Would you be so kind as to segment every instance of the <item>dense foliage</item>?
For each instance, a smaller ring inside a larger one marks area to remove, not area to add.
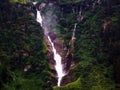
[[[29,1],[27,0],[8,0],[11,2],[18,2],[24,4],[25,4]]]
[[[42,29],[40,27],[39,22],[38,24],[32,16],[31,10],[29,5],[16,4],[12,4],[7,1],[9,0],[0,0],[0,89],[3,90],[51,90],[50,84],[50,80],[49,69],[47,61],[47,52],[45,46],[44,47],[43,33]]]
[[[113,3],[110,3],[113,1],[109,1],[101,2],[93,7],[93,4],[88,0],[85,1],[87,2],[83,2],[84,4],[82,8],[82,14],[85,18],[81,21],[79,21],[78,18],[79,10],[75,10],[75,12],[72,11],[63,15],[60,21],[62,33],[64,37],[63,37],[66,42],[66,44],[68,44],[71,37],[74,26],[76,22],[78,23],[76,31],[76,39],[74,45],[74,54],[73,59],[76,63],[76,65],[70,70],[70,74],[73,79],[73,77],[77,80],[73,82],[61,87],[54,87],[55,90],[119,90],[120,78],[119,79],[120,73],[120,46],[120,26],[119,28],[120,15],[119,2],[117,1]],[[73,8],[73,10],[75,6],[74,4]],[[67,12],[67,8],[65,12]],[[88,8],[83,8],[86,7]]]

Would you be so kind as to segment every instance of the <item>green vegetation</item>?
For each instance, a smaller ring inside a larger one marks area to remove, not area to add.
[[[74,82],[68,84],[64,86],[62,86],[58,88],[59,87],[54,87],[54,90],[74,90],[78,89],[76,90],[81,90],[80,79],[81,78],[77,78],[79,79]]]
[[[82,14],[84,17],[83,21],[81,22],[77,21],[77,12],[73,13],[71,10],[71,13],[66,13],[62,19],[60,21],[61,26],[62,30],[63,37],[66,42],[65,41],[66,45],[67,45],[71,37],[72,31],[74,27],[74,23],[78,22],[77,28],[76,31],[76,39],[74,45],[74,54],[73,59],[76,63],[76,65],[70,70],[70,74],[72,78],[73,76],[71,75],[77,75],[73,77],[77,80],[64,86],[59,87],[55,87],[54,90],[119,90],[120,88],[118,85],[119,85],[119,78],[120,72],[119,74],[120,64],[120,57],[119,59],[120,51],[120,47],[119,43],[120,43],[119,39],[120,29],[119,25],[120,15],[120,11],[119,6],[115,4],[113,5],[109,3],[110,4],[106,4],[106,2],[102,2],[101,4],[97,4],[93,9],[91,3],[89,7],[89,8],[85,10],[81,10],[83,11]],[[76,73],[77,74],[72,74],[72,73]],[[111,11],[108,10],[110,9]]]
[[[10,2],[16,2],[14,3],[18,2],[24,4],[28,3],[27,2],[27,0],[10,0]]]
[[[31,6],[27,5],[22,5],[12,4],[7,0],[1,0],[0,3],[0,89],[3,90],[51,90],[50,76],[49,72],[50,70],[48,66],[47,57],[47,51],[43,43],[43,32],[40,26],[31,15],[31,11],[29,7]]]

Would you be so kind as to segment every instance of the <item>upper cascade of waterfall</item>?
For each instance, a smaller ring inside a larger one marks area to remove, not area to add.
[[[42,19],[41,12],[37,10],[37,16],[36,21],[40,23],[41,27],[42,25],[42,21],[43,23]]]
[[[43,29],[47,28],[46,29],[46,31],[49,32],[53,32],[57,34],[58,32],[59,34],[59,29],[57,23],[59,19],[58,20],[58,16],[60,13],[60,9],[58,5],[57,6],[56,2],[52,2],[54,1],[50,2],[46,2],[48,3],[44,2],[40,2],[36,4],[37,16],[37,20],[40,24],[41,23]]]

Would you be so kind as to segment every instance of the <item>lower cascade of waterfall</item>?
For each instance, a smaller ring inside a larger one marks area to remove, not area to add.
[[[62,57],[60,55],[57,51],[54,45],[54,44],[51,39],[49,35],[47,34],[43,34],[46,35],[47,35],[49,41],[52,47],[53,55],[54,58],[53,58],[55,61],[55,66],[54,66],[57,73],[57,80],[58,78],[57,86],[60,86],[62,79],[65,75],[65,73],[63,69],[62,61]],[[41,12],[37,10],[37,16],[36,21],[40,23],[43,29],[46,29],[44,28],[48,29],[47,28],[46,26],[45,28],[45,24],[43,28],[42,22],[43,24],[43,18],[42,20]],[[45,33],[45,30],[44,31]]]
[[[61,56],[58,54],[54,46],[54,43],[52,42],[50,37],[48,35],[48,40],[50,41],[52,48],[53,53],[54,55],[54,59],[56,63],[55,65],[55,69],[57,73],[58,81],[57,86],[61,86],[60,85],[62,78],[65,74],[63,70],[63,67],[61,61],[62,63],[61,59],[62,60]]]

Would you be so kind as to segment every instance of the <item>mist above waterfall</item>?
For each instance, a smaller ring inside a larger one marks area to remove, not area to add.
[[[42,23],[42,27],[45,28],[46,28],[47,32],[52,32],[56,34],[58,34],[60,30],[59,29],[57,24],[58,20],[58,17],[60,12],[59,8],[56,4],[56,2],[47,2],[49,3],[41,2],[43,3],[39,3],[37,6],[37,10],[39,10],[42,17],[43,22]]]

